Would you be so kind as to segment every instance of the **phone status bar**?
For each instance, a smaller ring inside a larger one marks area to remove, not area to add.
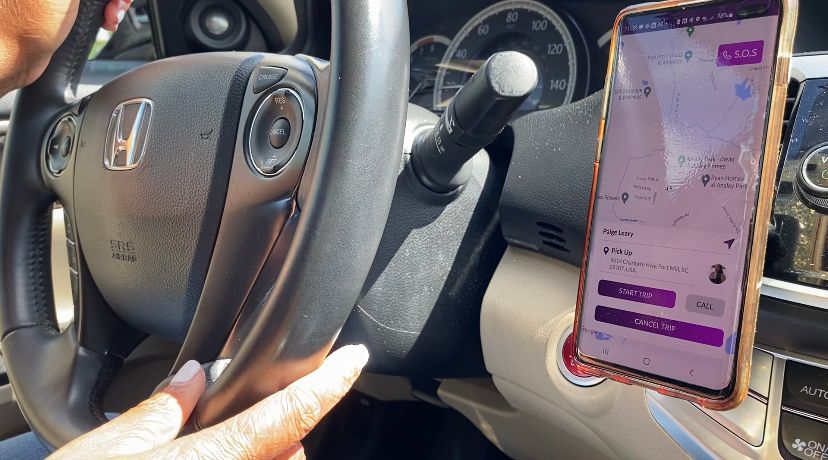
[[[743,20],[743,18],[751,18],[779,15],[779,2],[774,0],[765,1],[746,5],[742,2],[736,2],[715,6],[702,6],[689,8],[673,9],[648,13],[636,14],[625,17],[621,27],[621,35],[627,35],[681,28],[691,29],[696,26]]]

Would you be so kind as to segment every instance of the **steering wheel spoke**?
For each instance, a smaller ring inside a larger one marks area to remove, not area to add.
[[[306,59],[288,56],[270,55],[258,62],[248,82],[242,107],[225,204],[210,263],[199,302],[176,364],[175,369],[191,358],[205,363],[217,357],[243,309],[261,299],[253,289],[267,260],[275,256],[277,239],[284,245],[290,238],[290,232],[285,232],[286,223],[298,210],[295,197],[313,140],[318,100],[317,89],[318,74]]]
[[[78,145],[85,142],[80,136],[81,126],[83,122],[82,102],[80,101],[59,109],[47,129],[40,154],[40,166],[44,187],[44,196],[51,194],[53,200],[60,203],[64,217],[66,251],[68,263],[72,302],[74,306],[74,319],[71,326],[76,334],[78,346],[84,347],[93,352],[103,355],[107,354],[118,336],[123,334],[122,328],[127,327],[114,313],[100,294],[89,272],[76,230],[77,226],[74,217],[74,161],[77,155]]]

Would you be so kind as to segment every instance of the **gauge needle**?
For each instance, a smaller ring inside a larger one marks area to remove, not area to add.
[[[474,73],[486,62],[483,60],[455,60],[445,63],[440,63],[436,65],[439,68],[450,70],[463,72],[468,73]]]
[[[423,86],[425,84],[422,82],[418,82],[417,86],[410,90],[409,101],[416,95]]]

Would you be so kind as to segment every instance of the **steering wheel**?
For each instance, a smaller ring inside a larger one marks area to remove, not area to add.
[[[178,57],[152,62],[123,75],[81,102],[73,99],[86,58],[100,24],[106,0],[81,0],[77,22],[40,80],[19,92],[7,138],[0,179],[0,320],[3,351],[9,378],[26,420],[46,445],[56,448],[106,421],[101,402],[123,359],[149,333],[184,343],[172,371],[191,358],[206,362],[210,384],[191,420],[196,428],[208,426],[242,410],[314,369],[326,356],[355,303],[375,255],[386,222],[400,166],[407,100],[409,36],[405,0],[333,0],[331,62],[304,56],[240,53],[212,53]],[[50,268],[51,209],[59,200],[65,212],[75,311],[75,323],[60,333],[55,316]]]

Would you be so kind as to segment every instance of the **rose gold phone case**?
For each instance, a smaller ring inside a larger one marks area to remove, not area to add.
[[[728,397],[717,399],[710,398],[705,394],[652,377],[633,373],[627,370],[597,361],[580,353],[576,346],[575,360],[579,368],[585,372],[628,384],[634,384],[655,390],[662,394],[692,401],[704,407],[716,410],[725,410],[737,406],[747,395],[761,283],[767,240],[767,227],[763,224],[769,221],[774,195],[776,174],[780,151],[784,106],[788,84],[790,63],[797,18],[798,0],[780,0],[780,26],[774,75],[772,83],[764,152],[757,194],[757,202],[747,256],[747,269],[743,291],[743,309],[739,332],[738,351],[735,357],[736,365],[733,381],[733,391]],[[614,24],[604,94],[602,117],[599,123],[597,150],[594,164],[592,188],[581,271],[574,326],[575,337],[579,337],[585,278],[588,262],[589,246],[600,159],[604,140],[620,27],[625,15],[717,3],[722,0],[670,0],[631,6],[621,11]]]

